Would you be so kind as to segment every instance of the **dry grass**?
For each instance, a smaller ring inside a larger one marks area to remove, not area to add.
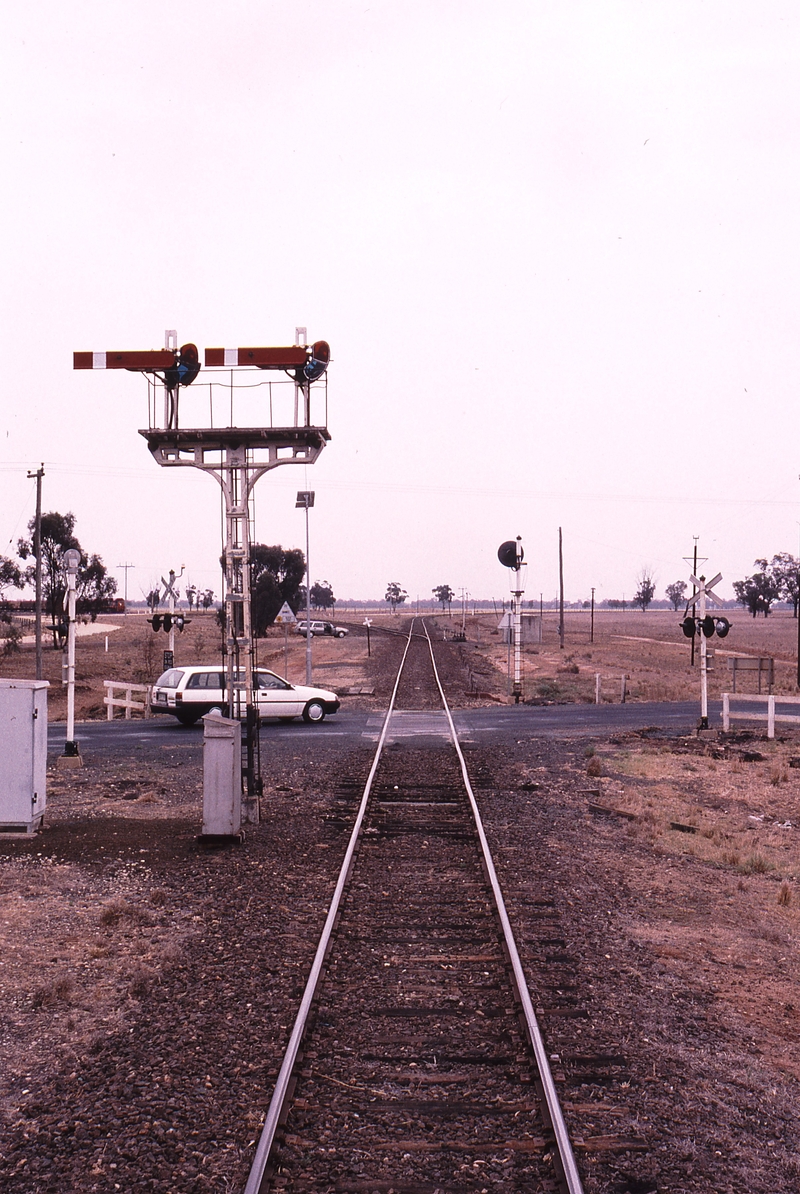
[[[685,700],[699,698],[699,655],[695,667],[690,666],[690,645],[679,629],[680,616],[668,610],[643,613],[633,610],[627,612],[595,611],[595,642],[590,642],[589,612],[568,611],[565,616],[565,652],[559,648],[557,613],[545,611],[543,643],[523,647],[523,679],[526,696],[541,700],[595,701],[595,673],[602,675],[602,701],[620,701],[622,676],[628,676],[627,699],[641,701]],[[797,622],[783,610],[766,619],[753,619],[743,611],[725,611],[732,623],[732,633],[724,640],[712,640],[713,660],[709,679],[712,698],[732,687],[728,660],[735,654],[775,658],[777,692],[796,693]],[[509,692],[507,672],[508,649],[496,629],[499,614],[467,619],[467,637],[493,671],[494,692],[501,697]],[[756,691],[755,683],[737,676],[737,690]],[[438,623],[447,623],[447,619],[435,618]]]

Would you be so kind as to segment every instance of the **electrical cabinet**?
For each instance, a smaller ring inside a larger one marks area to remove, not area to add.
[[[203,835],[210,837],[239,835],[241,827],[241,799],[242,789],[241,766],[241,725],[238,720],[226,718],[215,712],[203,716],[204,730],[203,763],[204,767],[203,812]]]
[[[2,763],[0,770],[0,833],[35,833],[41,826],[46,806],[47,720],[47,696],[48,682],[0,678],[0,756]]]

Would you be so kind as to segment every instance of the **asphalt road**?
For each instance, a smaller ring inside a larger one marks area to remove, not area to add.
[[[624,731],[654,727],[673,734],[690,733],[696,729],[699,716],[698,702],[630,703],[624,705],[498,706],[456,711],[453,718],[463,740],[481,745],[517,741],[522,737],[547,737],[604,736]],[[75,732],[82,754],[101,752],[118,756],[135,755],[177,746],[201,751],[203,738],[202,722],[191,728],[182,728],[172,718],[156,717],[148,721],[140,720],[77,723]],[[268,722],[262,726],[262,749],[275,745],[285,749],[295,745],[304,751],[313,746],[328,751],[346,746],[364,745],[377,741],[384,719],[377,713],[343,711],[319,725],[307,725],[300,720],[287,724]],[[437,742],[448,736],[445,714],[401,712],[394,715],[389,737],[393,741],[415,739],[418,743]],[[65,735],[64,723],[54,723],[47,729],[50,753],[62,754]],[[721,724],[721,702],[710,702],[709,718],[712,728]],[[753,710],[764,713],[763,705]]]

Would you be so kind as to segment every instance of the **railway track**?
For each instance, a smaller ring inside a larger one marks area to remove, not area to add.
[[[246,1194],[310,1191],[445,1194],[502,1187],[503,1191],[582,1191],[582,1187],[464,759],[440,683],[430,639],[415,632],[412,624],[377,748],[328,915],[246,1185]],[[448,752],[385,744],[396,705],[433,708],[437,700],[448,718],[454,749]]]

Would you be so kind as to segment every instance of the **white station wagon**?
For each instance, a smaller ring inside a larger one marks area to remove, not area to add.
[[[151,699],[151,712],[172,714],[184,726],[191,726],[205,714],[214,710],[225,713],[225,672],[219,668],[206,664],[197,666],[173,667],[161,675],[153,687]],[[275,717],[287,722],[301,715],[308,723],[321,723],[326,715],[336,713],[341,705],[336,694],[330,691],[301,685],[294,685],[265,668],[254,671],[256,705],[261,717]]]

